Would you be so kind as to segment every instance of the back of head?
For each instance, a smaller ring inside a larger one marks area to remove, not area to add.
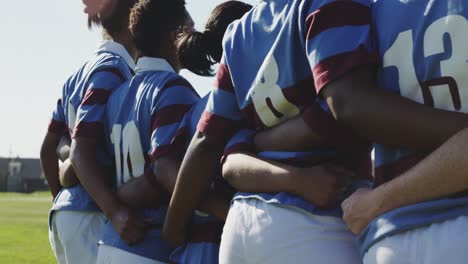
[[[143,56],[160,57],[157,53],[163,49],[168,42],[170,37],[170,33],[174,32],[182,28],[185,24],[187,17],[187,13],[185,9],[185,0],[140,0],[133,8],[130,15],[130,25],[129,27],[134,39],[137,49],[141,52]]]
[[[112,37],[116,37],[115,36],[128,28],[130,11],[137,1],[138,0],[112,0],[110,1],[106,1],[104,5],[100,8],[99,12],[88,16],[88,27],[92,27],[93,25],[100,26],[104,29],[106,33]]]
[[[234,21],[240,18],[252,8],[251,5],[238,1],[231,0],[219,5],[213,10],[205,26],[205,30],[203,32],[191,31],[185,32],[179,41],[179,60],[184,67],[198,75],[207,76],[213,75],[212,66],[213,65],[220,62],[222,55],[222,43],[223,37],[228,26]]]

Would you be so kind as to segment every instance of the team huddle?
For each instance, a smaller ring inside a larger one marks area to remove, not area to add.
[[[239,1],[225,1],[213,10],[202,32],[197,32],[184,0],[83,0],[89,27],[101,27],[103,39],[92,57],[65,82],[41,149],[41,161],[54,201],[49,217],[49,240],[58,263],[148,263],[233,264],[250,263],[413,264],[468,263],[468,129],[468,70],[468,1],[458,0],[262,0],[253,6]],[[202,76],[215,76],[214,88],[202,99],[186,78],[179,75],[181,68]]]

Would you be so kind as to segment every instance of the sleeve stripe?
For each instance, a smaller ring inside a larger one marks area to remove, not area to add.
[[[89,78],[91,80],[95,74],[99,73],[106,72],[113,74],[119,78],[121,83],[126,81],[126,79],[125,77],[118,68],[102,68],[104,69],[99,69],[94,72],[93,73]]]
[[[183,119],[185,114],[191,109],[192,105],[189,104],[185,105],[179,104],[175,104],[177,105],[170,105],[161,109],[153,114],[151,120],[151,131],[153,131],[158,128],[167,125],[181,122]]]
[[[228,67],[224,64],[220,64],[218,70],[218,72],[216,76],[215,84],[214,84],[216,88],[232,93],[234,93],[234,88],[231,77]]]
[[[306,38],[309,39],[313,38],[325,30],[336,27],[364,25],[370,25],[371,21],[371,11],[370,7],[364,5],[356,2],[348,1],[334,1],[323,6],[308,16],[306,23],[307,34]]]
[[[66,130],[66,124],[63,122],[52,119],[51,120],[48,126],[48,132],[49,132],[53,134],[63,134]]]
[[[72,138],[84,137],[93,138],[98,138],[104,135],[104,129],[102,124],[98,122],[82,122],[78,123],[73,133],[73,137]]]
[[[197,126],[198,131],[206,134],[215,139],[221,140],[225,140],[231,137],[234,132],[240,127],[241,123],[240,121],[236,121],[224,118],[216,115],[210,112],[205,111],[202,116]],[[231,131],[233,133],[226,133]]]
[[[191,84],[186,80],[182,78],[177,78],[166,83],[163,87],[160,92],[161,92],[171,87],[178,87],[182,86],[185,87],[193,92],[198,95],[198,94]]]
[[[356,67],[366,65],[379,63],[379,57],[377,53],[369,53],[365,47],[362,45],[353,51],[348,52],[329,57],[316,64],[312,70],[313,72],[313,76],[318,76],[315,80],[315,86],[318,94],[324,86],[330,82],[338,78],[342,75]]]
[[[184,149],[185,143],[187,142],[188,132],[186,128],[185,127],[176,131],[175,135],[170,144],[161,145],[157,146],[151,154],[151,160],[153,161],[158,159],[165,155],[169,154],[170,153],[175,153],[173,154],[181,153]]]
[[[82,102],[83,107],[84,106],[97,105],[102,105],[106,104],[111,92],[110,90],[92,88],[94,89],[88,89]]]

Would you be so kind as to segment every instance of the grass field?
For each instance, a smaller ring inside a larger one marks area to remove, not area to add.
[[[56,262],[51,250],[48,238],[48,227],[47,222],[48,212],[51,206],[51,197],[49,193],[45,192],[27,194],[7,193],[0,193],[0,263],[5,264],[33,263],[35,264],[56,263]]]

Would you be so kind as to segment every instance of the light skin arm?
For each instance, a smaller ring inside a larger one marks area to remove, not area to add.
[[[40,154],[41,160],[41,164],[50,189],[51,193],[54,199],[60,190],[61,186],[59,181],[59,177],[58,172],[59,174],[58,156],[56,152],[56,149],[59,143],[61,137],[59,135],[48,132],[45,137],[42,144]]]
[[[283,192],[289,192],[297,195],[320,207],[325,208],[335,206],[339,200],[342,191],[346,189],[347,180],[353,175],[342,169],[330,166],[317,166],[306,168],[299,168],[278,162],[265,160],[248,153],[235,153],[227,156],[223,166],[223,177],[235,188],[240,191],[249,192],[264,192],[268,193]]]
[[[367,189],[360,189],[343,202],[342,206],[344,210],[344,220],[350,228],[355,234],[359,234],[373,219],[382,214],[391,210],[407,205],[440,198],[463,191],[468,190],[468,159],[466,153],[468,146],[468,128],[458,133],[414,167],[396,178],[380,186],[373,190]]]
[[[468,125],[468,115],[456,112],[440,110],[425,106],[375,87],[374,75],[370,67],[360,67],[327,85],[322,91],[322,95],[326,100],[334,116],[338,122],[351,128],[359,137],[390,146],[397,146],[415,150],[428,151],[435,149],[456,133]],[[264,142],[275,142],[275,150],[295,150],[304,148],[304,143],[317,141],[317,135],[306,125],[300,116],[290,121],[286,122],[271,130],[258,134],[255,142],[259,149],[271,149]],[[283,139],[286,131],[289,138],[297,138],[302,140],[289,142],[277,139]]]
[[[107,175],[105,171],[97,165],[96,148],[97,142],[93,139],[79,137],[72,140],[71,153],[70,159],[81,183],[101,209],[105,215],[109,218],[122,240],[130,244],[133,244],[143,239],[145,235],[147,225],[144,223],[143,219],[134,213],[122,203],[121,203],[113,189],[111,182],[112,175]]]

